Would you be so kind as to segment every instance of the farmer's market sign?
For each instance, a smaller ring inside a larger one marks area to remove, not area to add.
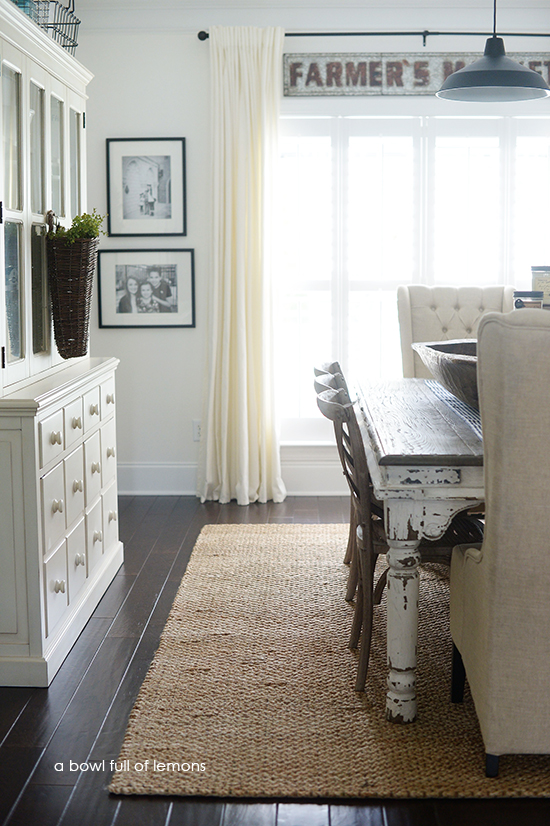
[[[449,75],[478,59],[481,54],[446,54],[442,53],[394,54],[284,54],[284,96],[371,95],[434,95]],[[550,54],[523,53],[507,55],[542,75],[550,85]]]

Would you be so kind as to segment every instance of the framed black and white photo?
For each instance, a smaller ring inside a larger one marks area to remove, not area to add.
[[[194,262],[194,250],[190,249],[158,250],[116,250],[100,251],[98,256],[99,296],[99,327],[195,327]]]
[[[186,235],[186,193],[185,138],[146,139],[132,138],[128,139],[107,139],[107,212],[108,234],[112,236],[161,235]]]

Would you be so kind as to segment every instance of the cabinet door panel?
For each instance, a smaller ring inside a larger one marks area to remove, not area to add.
[[[104,549],[107,554],[118,542],[118,512],[117,489],[114,482],[105,492],[103,496],[103,533]]]
[[[115,381],[114,377],[101,384],[101,418],[104,419],[115,410]]]
[[[85,527],[84,516],[67,537],[67,562],[69,586],[69,602],[74,602],[78,594],[86,582],[87,578],[86,532]]]
[[[65,468],[65,493],[67,526],[69,526],[83,513],[85,502],[84,490],[85,486],[84,477],[84,464],[83,447],[80,446],[64,460]]]
[[[40,461],[42,467],[62,454],[64,447],[64,438],[63,411],[59,410],[54,414],[43,420],[39,424]]]
[[[41,479],[42,495],[42,504],[44,527],[44,553],[48,553],[63,535],[66,525],[64,491],[64,475],[63,464],[60,463]]]
[[[83,407],[82,398],[79,398],[64,407],[64,419],[65,443],[67,448],[76,442],[83,434]]]
[[[84,394],[84,429],[85,433],[89,431],[100,422],[100,391],[99,386]]]
[[[85,472],[86,505],[90,506],[95,498],[99,493],[101,489],[101,459],[100,436],[98,431],[84,442]]]
[[[114,418],[112,420],[103,425],[101,429],[102,474],[103,485],[105,486],[110,480],[115,478],[116,474],[116,432]]]
[[[46,636],[50,635],[68,607],[68,587],[66,545],[64,540],[44,566],[45,572],[46,630]]]
[[[88,576],[103,557],[103,535],[102,512],[102,504],[100,499],[86,517],[86,534],[87,546]]]

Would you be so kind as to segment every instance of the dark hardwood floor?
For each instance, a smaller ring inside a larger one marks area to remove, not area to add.
[[[0,823],[11,826],[193,826],[463,826],[546,825],[550,820],[550,800],[370,800],[353,803],[338,801],[255,801],[206,799],[113,797],[105,790],[110,778],[109,761],[117,758],[127,718],[158,643],[158,640],[200,528],[207,523],[322,522],[347,521],[349,511],[347,498],[289,498],[285,503],[249,506],[201,504],[193,497],[120,497],[120,529],[125,548],[125,562],[48,690],[0,687]],[[78,764],[104,761],[106,769],[79,771]]]

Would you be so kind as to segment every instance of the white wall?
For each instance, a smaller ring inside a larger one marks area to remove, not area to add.
[[[403,0],[314,0],[271,0],[239,0],[79,0],[76,11],[81,20],[77,57],[95,76],[89,87],[87,126],[88,158],[88,208],[106,212],[105,139],[119,137],[186,137],[188,226],[186,237],[148,238],[102,238],[101,250],[126,249],[194,248],[196,257],[196,329],[98,329],[97,300],[92,318],[91,355],[113,355],[121,359],[118,374],[118,436],[119,486],[121,492],[194,493],[199,444],[192,441],[192,420],[201,418],[203,383],[206,368],[209,261],[209,208],[210,198],[209,141],[209,46],[197,39],[197,32],[213,25],[281,25],[290,31],[349,30],[440,30],[491,31],[493,5],[472,0],[458,0],[445,9],[442,0],[420,0],[421,8]],[[345,491],[335,452],[323,450],[314,457],[309,449],[283,449],[283,474],[290,493],[325,493]],[[421,38],[287,38],[286,51],[421,51]],[[550,0],[500,0],[498,24],[501,31],[547,31]],[[429,51],[482,51],[485,39],[437,37],[428,42]],[[550,50],[548,39],[515,39],[506,43],[508,51]]]

